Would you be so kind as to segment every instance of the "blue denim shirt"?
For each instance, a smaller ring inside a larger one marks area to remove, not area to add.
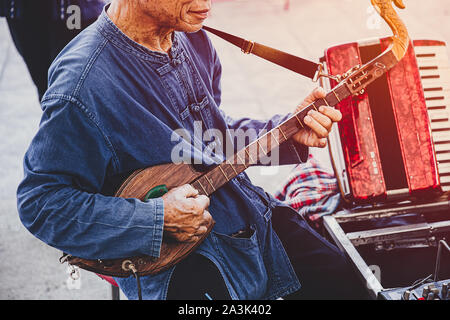
[[[189,132],[194,132],[193,121],[198,121],[206,128],[215,128],[226,134],[228,128],[265,128],[269,130],[284,120],[287,116],[275,116],[266,122],[248,119],[231,120],[219,110],[221,65],[216,53],[204,31],[190,34],[175,32],[170,55],[151,51],[133,41],[120,31],[103,11],[98,21],[84,31],[70,43],[56,59],[49,72],[49,88],[42,100],[43,114],[39,129],[26,154],[24,161],[24,179],[18,189],[18,207],[21,220],[28,230],[44,242],[69,254],[89,259],[126,257],[145,254],[158,258],[163,232],[164,208],[162,199],[153,199],[146,203],[136,199],[116,198],[112,196],[123,180],[134,170],[171,162],[171,152],[180,142],[172,139],[173,130],[183,128]],[[244,172],[212,194],[209,210],[216,222],[213,231],[196,251],[208,258],[219,268],[232,299],[273,299],[297,291],[300,285],[278,236],[271,227],[271,216],[275,210],[288,208],[251,183]],[[174,268],[156,275],[141,278],[144,299],[164,299]],[[280,147],[281,163],[296,163],[307,160],[308,148],[287,141]],[[136,281],[132,277],[116,280],[128,299],[137,299]],[[250,227],[253,231],[250,238],[234,238],[229,235]]]

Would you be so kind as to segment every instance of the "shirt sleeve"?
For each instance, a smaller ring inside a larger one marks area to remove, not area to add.
[[[163,202],[161,198],[143,202],[137,199],[128,199],[106,196],[100,193],[106,177],[114,172],[117,165],[113,148],[92,115],[79,102],[58,99],[44,102],[44,112],[38,132],[25,155],[24,164],[24,178],[17,190],[18,208],[20,218],[25,227],[35,236],[51,246],[78,257],[89,259],[111,259],[144,254],[159,258],[164,223]]]

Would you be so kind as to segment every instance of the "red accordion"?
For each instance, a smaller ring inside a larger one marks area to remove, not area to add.
[[[404,59],[384,76],[368,87],[365,93],[361,96],[344,100],[338,106],[343,115],[343,119],[330,137],[330,153],[337,178],[344,198],[354,203],[384,202],[392,198],[399,200],[412,197],[429,199],[450,190],[450,163],[449,78],[449,65],[445,43],[438,41],[418,40],[412,42]],[[344,44],[327,49],[322,62],[330,75],[342,74],[356,65],[362,65],[377,56],[389,46],[388,38],[374,41]],[[328,89],[338,84],[332,80],[321,83]]]

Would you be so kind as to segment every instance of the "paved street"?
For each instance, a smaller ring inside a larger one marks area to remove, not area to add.
[[[69,290],[66,281],[68,277],[65,265],[59,265],[60,252],[39,241],[22,226],[17,214],[15,191],[22,177],[22,158],[38,127],[41,114],[36,91],[23,61],[12,44],[5,20],[0,17],[0,265],[0,299],[110,299],[110,286],[92,274],[81,271],[81,289]],[[371,9],[369,0],[291,0],[289,11],[284,9],[285,0],[222,0],[214,3],[213,12],[207,24],[261,43],[310,59],[317,60],[327,47],[366,38],[385,36],[390,31]],[[288,113],[316,86],[309,80],[270,64],[258,58],[244,55],[236,48],[212,36],[223,65],[223,100],[222,107],[229,115],[238,117],[245,116],[264,119],[276,113]],[[412,38],[425,38],[443,40],[450,44],[450,7],[447,0],[404,0],[407,8],[402,15]],[[274,192],[292,167],[285,167],[268,170],[254,169],[248,171],[255,183],[265,187],[267,191]],[[315,151],[324,164],[328,163],[327,150]]]

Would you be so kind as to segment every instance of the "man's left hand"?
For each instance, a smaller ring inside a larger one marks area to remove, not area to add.
[[[321,106],[317,111],[313,110],[309,111],[307,116],[304,118],[304,122],[309,128],[303,129],[292,137],[298,143],[311,147],[317,147],[324,148],[327,144],[327,138],[332,128],[333,123],[340,121],[342,119],[342,115],[340,111],[334,108],[326,106]],[[296,112],[298,112],[306,107],[318,99],[324,98],[326,94],[325,90],[321,88],[317,88],[297,107]]]

